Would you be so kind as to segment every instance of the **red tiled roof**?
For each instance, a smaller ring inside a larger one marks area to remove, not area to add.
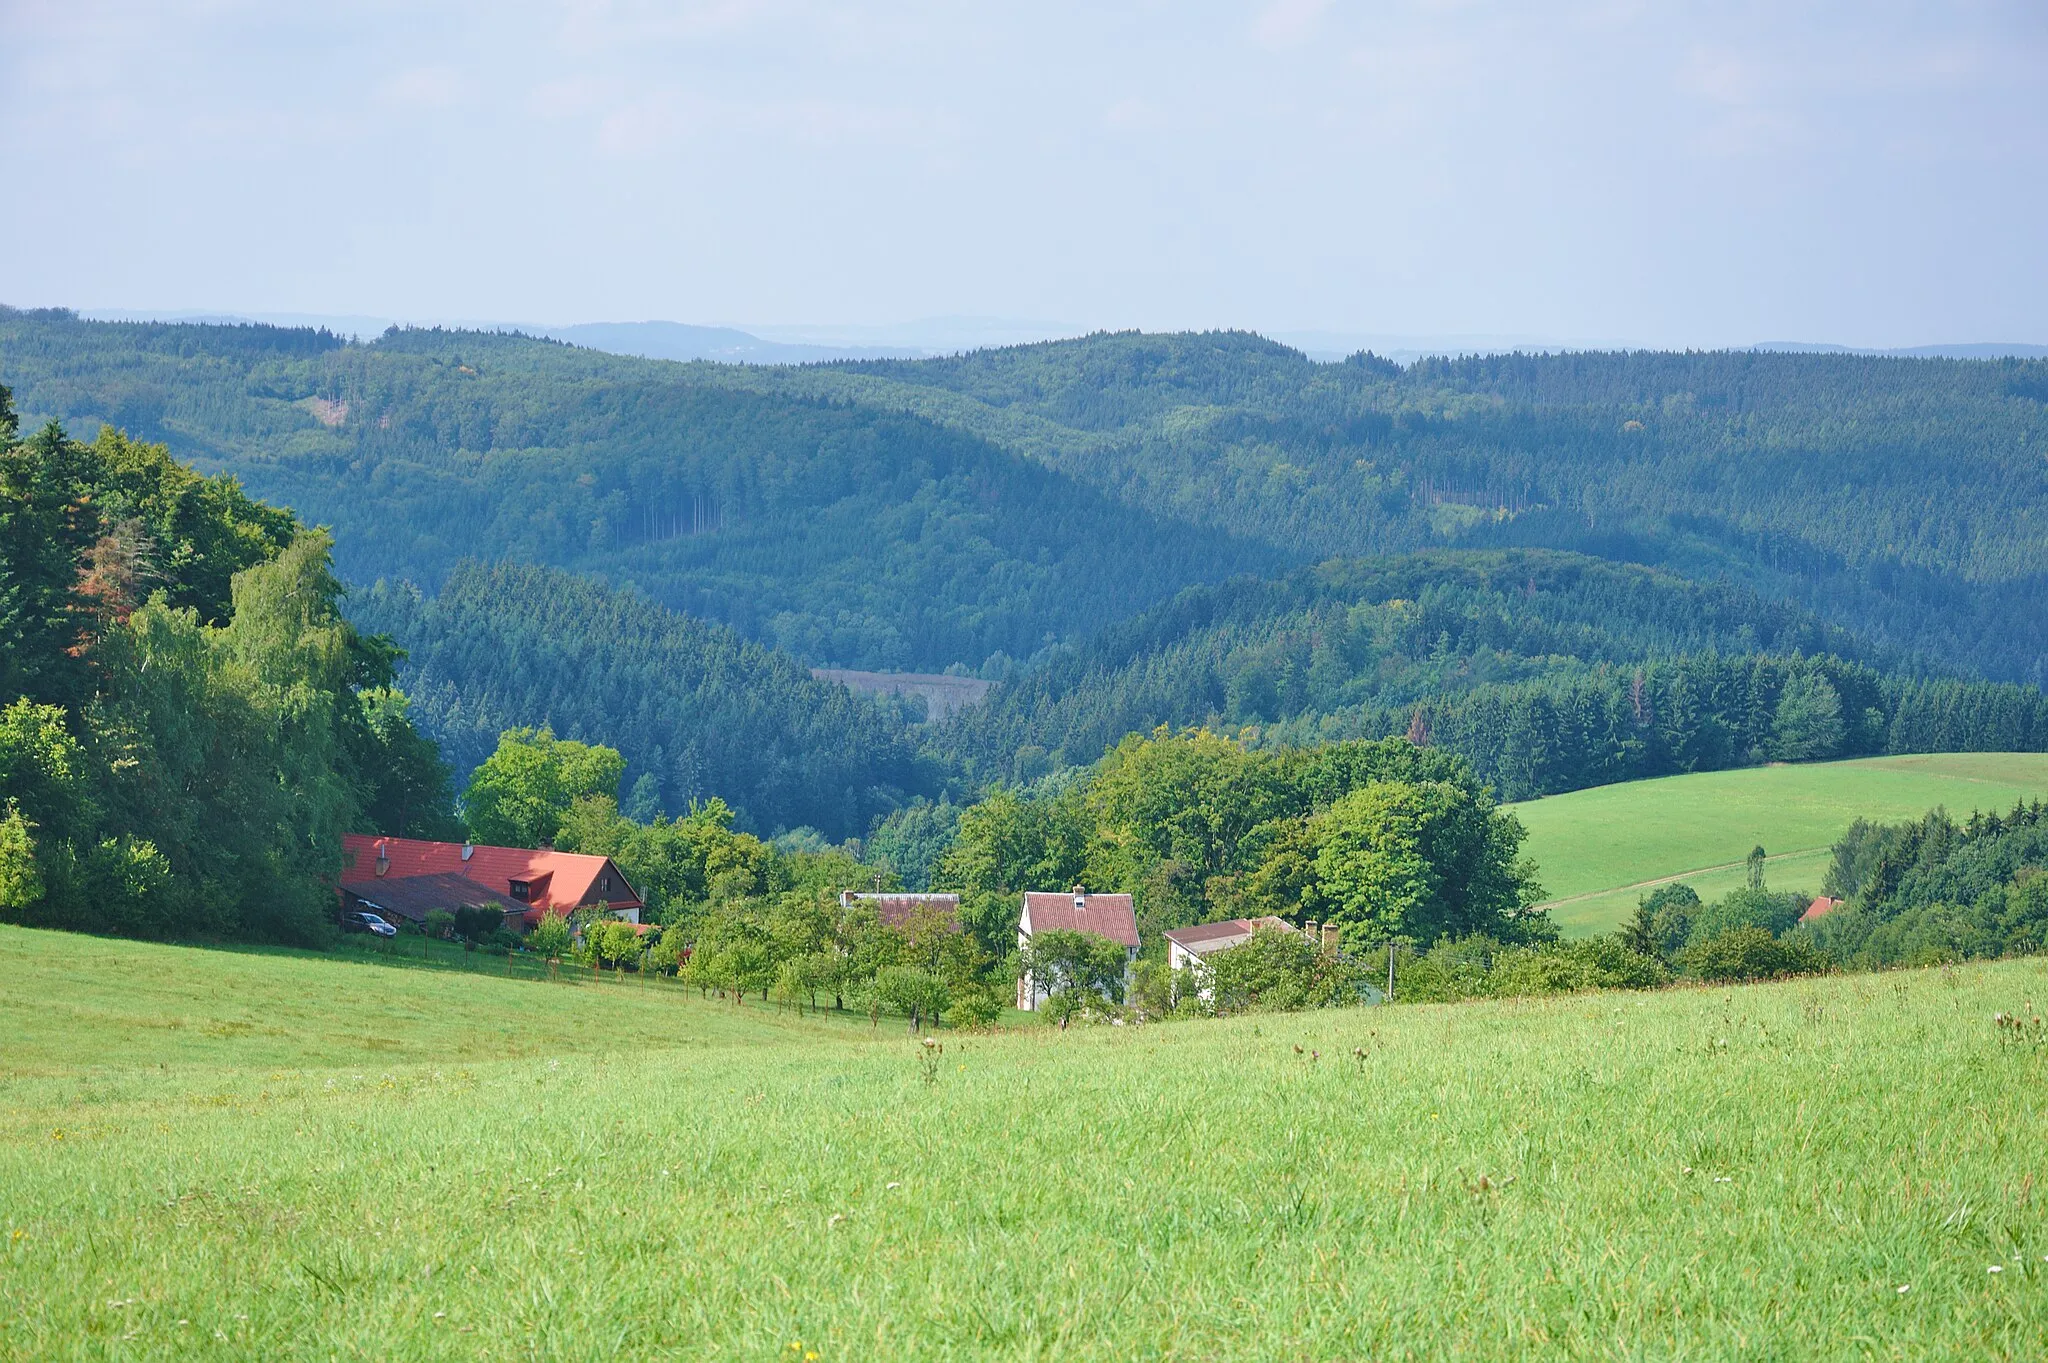
[[[1800,922],[1812,922],[1839,907],[1843,901],[1823,896],[1814,899],[1800,917]]]
[[[1027,892],[1024,896],[1022,923],[1030,933],[1054,930],[1071,930],[1101,936],[1129,947],[1139,946],[1132,896],[1128,894],[1088,894],[1080,896],[1085,907],[1077,908],[1072,892]]]
[[[1259,929],[1275,929],[1292,930],[1291,925],[1276,917],[1263,916],[1255,919],[1240,918],[1174,929],[1165,933],[1166,937],[1185,951],[1198,955],[1240,944]]]
[[[343,881],[340,889],[367,907],[420,922],[433,910],[451,911],[464,906],[488,906],[503,909],[510,918],[524,917],[531,907],[468,877],[452,873],[439,873],[427,875]]]
[[[958,894],[862,892],[847,892],[841,894],[841,907],[849,907],[856,902],[874,908],[881,923],[892,927],[901,927],[921,909],[931,910],[953,919],[957,927],[959,900]]]
[[[376,894],[355,888],[423,876],[456,875],[511,898],[511,882],[520,881],[531,887],[523,908],[531,918],[550,908],[565,914],[578,907],[603,904],[615,909],[638,909],[643,902],[614,863],[605,856],[475,845],[464,856],[465,844],[353,834],[344,838],[345,865],[340,880],[354,892],[375,900]],[[613,880],[610,890],[597,889],[599,877],[608,875]],[[380,849],[387,863],[381,876],[377,871]]]

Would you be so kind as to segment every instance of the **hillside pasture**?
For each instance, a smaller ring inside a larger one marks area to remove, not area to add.
[[[890,1027],[732,1007],[653,987],[554,984],[293,956],[145,946],[0,927],[0,1356],[38,1359],[163,1358],[1414,1359],[1524,1356],[1844,1359],[2037,1356],[2048,1330],[2048,1221],[2040,1198],[2048,1048],[1991,1020],[2048,994],[2048,963],[2034,961],[1754,987],[1249,1017],[1223,1022],[942,1036],[942,1054]]]
[[[1776,889],[1821,891],[1833,843],[1856,818],[1899,822],[1942,806],[1961,819],[1974,809],[2004,811],[2018,801],[2048,797],[2048,754],[1955,753],[1888,757],[1698,773],[1587,789],[1510,806],[1530,833],[1524,850],[1537,861],[1551,916],[1569,936],[1609,931],[1628,918],[1642,894],[1656,883],[1681,878],[1708,900],[1744,884],[1746,854],[1760,844],[1768,853],[1767,880]]]

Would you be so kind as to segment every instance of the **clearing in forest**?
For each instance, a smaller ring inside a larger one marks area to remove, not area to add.
[[[1530,832],[1524,851],[1536,860],[1552,917],[1569,936],[1609,931],[1627,919],[1650,884],[1681,878],[1710,900],[1743,884],[1746,856],[1758,844],[1769,853],[1768,882],[1774,889],[1821,891],[1833,844],[1857,817],[1890,822],[1912,819],[1940,805],[1961,820],[1973,809],[2005,811],[2017,801],[2048,797],[2048,754],[1952,753],[1758,767],[1667,777],[1577,791],[1510,806]]]

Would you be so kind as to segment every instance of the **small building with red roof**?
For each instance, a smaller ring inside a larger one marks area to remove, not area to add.
[[[567,917],[583,909],[637,924],[644,904],[610,857],[542,849],[523,849],[365,835],[344,837],[345,864],[338,885],[343,910],[365,909],[418,922],[435,909],[493,905],[505,909],[508,927],[530,928],[549,910]]]
[[[1213,954],[1244,944],[1260,929],[1295,932],[1292,925],[1277,917],[1264,916],[1255,918],[1237,918],[1169,930],[1164,935],[1168,942],[1168,965],[1175,970],[1189,969]]]
[[[1813,922],[1840,907],[1843,901],[1839,899],[1822,896],[1814,899],[1801,915],[1799,921],[1803,923]]]
[[[1126,975],[1138,956],[1140,942],[1135,922],[1134,901],[1130,894],[1089,894],[1078,884],[1069,892],[1025,892],[1017,931],[1020,952],[1029,946],[1035,934],[1048,931],[1067,930],[1103,937],[1126,948]],[[1033,1012],[1049,995],[1027,970],[1018,982],[1017,1008]]]

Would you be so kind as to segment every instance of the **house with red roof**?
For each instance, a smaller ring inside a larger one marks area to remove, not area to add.
[[[352,834],[344,838],[345,865],[340,878],[339,894],[343,911],[365,910],[420,923],[430,911],[479,906],[496,906],[506,911],[507,925],[524,931],[550,910],[567,917],[582,909],[638,924],[643,903],[610,857],[542,849],[523,849]]]
[[[1078,884],[1069,892],[1025,892],[1018,927],[1018,944],[1020,951],[1029,946],[1035,933],[1057,930],[1068,930],[1103,937],[1126,948],[1126,978],[1140,951],[1133,899],[1130,894],[1089,894]],[[1026,971],[1018,981],[1017,1008],[1032,1012],[1049,996],[1047,990]]]
[[[1840,907],[1843,901],[1839,899],[1822,896],[1814,899],[1801,915],[1799,921],[1803,923],[1813,922]]]
[[[1168,943],[1168,965],[1176,971],[1192,968],[1214,954],[1244,944],[1260,929],[1295,931],[1292,925],[1277,917],[1263,916],[1255,918],[1237,918],[1169,930],[1164,934]]]
[[[1174,972],[1189,971],[1194,975],[1197,993],[1205,1000],[1213,998],[1213,988],[1205,969],[1212,957],[1249,942],[1255,933],[1264,930],[1302,933],[1312,941],[1319,940],[1313,920],[1300,930],[1277,916],[1261,916],[1252,918],[1237,918],[1173,929],[1164,934],[1168,943],[1168,965]],[[1326,924],[1319,938],[1326,950],[1336,950],[1339,944],[1336,924]]]

